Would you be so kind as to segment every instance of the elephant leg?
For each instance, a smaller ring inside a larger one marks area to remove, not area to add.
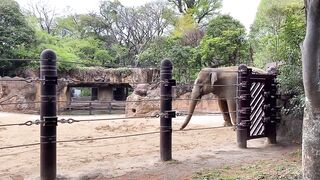
[[[236,117],[236,101],[234,100],[227,100],[228,108],[229,112],[233,125],[236,125],[237,122]]]
[[[220,100],[219,98],[218,103],[220,110],[222,113],[224,120],[224,126],[232,126],[232,125],[228,111],[228,108],[227,101],[223,100]]]

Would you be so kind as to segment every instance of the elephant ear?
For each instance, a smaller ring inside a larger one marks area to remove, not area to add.
[[[217,72],[212,72],[210,73],[211,85],[215,85],[214,84],[218,79],[217,75],[218,77]]]

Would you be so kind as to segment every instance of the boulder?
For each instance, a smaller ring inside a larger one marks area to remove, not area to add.
[[[152,116],[160,113],[160,85],[155,86],[155,85],[151,86],[143,85],[143,90],[147,90],[146,94],[135,93],[136,89],[131,95],[127,97],[125,113],[126,113],[126,117],[139,117]],[[189,106],[191,95],[190,89],[187,89],[181,86],[178,86],[174,88],[173,100],[172,105],[172,109],[178,112],[187,112]],[[217,103],[217,101],[213,99],[215,98],[213,94],[209,94],[202,97],[203,100],[198,103],[195,110],[195,113],[218,112],[219,110]]]

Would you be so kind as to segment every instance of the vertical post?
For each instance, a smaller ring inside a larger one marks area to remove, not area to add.
[[[251,84],[249,80],[250,70],[245,65],[241,65],[238,67],[237,90],[237,139],[237,143],[239,148],[247,148],[247,141],[249,136],[250,120],[251,107],[250,106],[251,97],[250,90]]]
[[[40,132],[40,143],[41,141],[40,150],[40,176],[41,180],[52,180],[56,179],[56,137],[57,115],[56,117],[57,110],[56,108],[57,92],[56,88],[57,84],[57,71],[56,62],[57,58],[55,52],[47,49],[42,52],[40,56],[41,59],[40,64],[40,79],[42,79],[41,86],[41,96],[40,117],[41,121]]]
[[[92,102],[89,102],[89,115],[92,115],[92,111],[93,107],[92,106]]]
[[[172,72],[173,66],[171,61],[167,59],[166,59],[161,62],[160,75],[161,86],[160,91],[160,115],[161,113],[160,120],[160,152],[161,160],[163,161],[167,161],[172,159],[172,118],[169,113],[172,109]]]
[[[267,102],[269,106],[269,108],[266,113],[268,115],[269,121],[266,121],[265,127],[266,137],[267,135],[267,140],[269,144],[275,144],[277,143],[276,138],[276,124],[279,117],[278,116],[278,109],[280,108],[277,108],[277,90],[276,81],[275,83],[276,76],[275,72],[271,72],[273,71],[267,73],[270,74],[271,77],[266,80],[269,81],[265,83],[269,85],[267,86],[266,86],[270,95],[268,98]]]

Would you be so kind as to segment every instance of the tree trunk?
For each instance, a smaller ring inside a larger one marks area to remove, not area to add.
[[[306,106],[304,115],[303,128],[303,135],[302,158],[302,165],[303,179],[306,180],[319,180],[320,178],[320,121],[319,116],[320,118],[320,113],[319,109],[316,109],[311,106],[309,102],[306,102]]]
[[[320,37],[320,0],[306,0],[305,2],[307,25],[305,40],[304,40],[302,48],[303,74],[303,78],[305,94],[306,98],[305,102],[306,106],[304,115],[303,128],[302,156],[302,171],[304,180],[319,180],[320,178],[320,109],[319,75],[319,71],[318,67],[319,63],[320,43],[319,45]]]

